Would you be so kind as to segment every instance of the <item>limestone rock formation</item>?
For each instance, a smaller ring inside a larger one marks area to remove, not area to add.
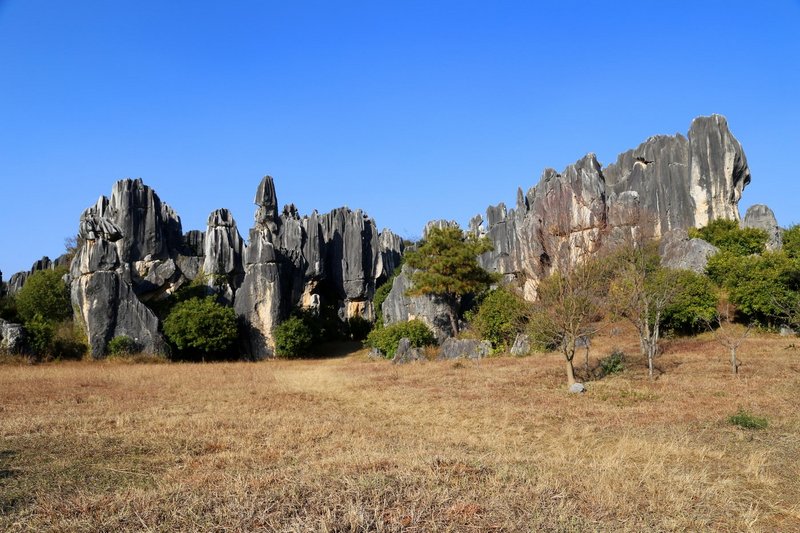
[[[562,171],[545,169],[538,184],[527,191],[518,190],[515,208],[509,209],[502,203],[487,208],[485,218],[479,214],[469,222],[468,233],[489,238],[495,248],[478,258],[481,265],[520,287],[526,299],[536,300],[539,280],[553,272],[595,256],[602,248],[643,238],[667,236],[669,232],[705,225],[716,217],[739,220],[738,203],[743,190],[751,178],[745,155],[740,144],[730,132],[725,118],[715,115],[694,119],[687,136],[654,136],[636,148],[620,155],[615,162],[603,168],[594,154],[588,154]],[[408,278],[398,277],[395,281],[396,288],[384,304],[388,324],[414,316],[433,326],[437,320],[437,309],[400,295],[408,288]],[[665,246],[668,264],[700,270],[712,248],[706,243],[672,234]],[[443,225],[447,221],[435,221],[428,224]],[[439,328],[436,335],[447,334],[446,330]]]
[[[390,361],[394,364],[404,364],[416,361],[425,361],[426,359],[421,349],[412,345],[410,340],[404,336],[398,343],[398,347],[392,360]]]
[[[755,228],[765,230],[768,236],[768,240],[766,245],[768,250],[779,250],[782,246],[782,231],[778,224],[775,216],[773,212],[768,206],[761,204],[756,204],[749,207],[741,224],[742,227],[748,228]]]
[[[417,319],[421,320],[433,331],[437,341],[441,343],[447,338],[452,336],[452,328],[450,323],[448,306],[437,298],[433,296],[424,295],[420,296],[408,296],[407,292],[411,287],[410,277],[412,270],[405,265],[399,275],[395,278],[391,289],[381,308],[385,325]]]
[[[230,305],[233,301],[233,296],[235,291],[240,285],[244,277],[243,255],[244,247],[244,242],[238,231],[236,223],[231,213],[226,209],[217,209],[209,215],[207,230],[204,240],[204,254],[203,271],[208,285],[219,293],[220,297]]]
[[[437,360],[447,360],[463,358],[466,359],[481,359],[491,355],[491,343],[488,341],[482,341],[471,339],[462,339],[448,338],[442,343]]]
[[[483,266],[518,282],[524,289],[526,298],[535,300],[537,281],[559,267],[576,263],[597,253],[603,246],[639,237],[659,237],[674,229],[685,229],[705,224],[716,218],[739,219],[738,204],[743,189],[751,180],[746,158],[740,144],[732,135],[724,117],[716,115],[694,119],[687,136],[654,136],[637,148],[620,155],[615,163],[603,168],[592,153],[559,173],[551,169],[545,170],[539,183],[525,194],[518,192],[516,207],[508,211],[503,204],[487,208],[485,233],[494,245],[494,250],[479,258]],[[476,217],[470,225],[474,228],[481,227],[482,217]]]
[[[22,325],[12,323],[2,319],[0,319],[0,353],[5,353],[16,354],[22,352],[24,340],[24,334]]]
[[[669,268],[690,270],[699,273],[703,273],[710,257],[720,250],[706,241],[698,238],[690,238],[686,229],[674,229],[663,235],[659,244],[659,251],[662,265]]]

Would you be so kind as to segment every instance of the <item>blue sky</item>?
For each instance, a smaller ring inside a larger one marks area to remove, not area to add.
[[[204,229],[209,212],[222,206],[231,209],[244,236],[253,222],[253,195],[262,175],[273,174],[280,204],[294,202],[302,213],[345,205],[366,210],[380,225],[408,237],[418,236],[426,220],[444,217],[462,222],[500,200],[513,204],[517,187],[534,186],[545,166],[559,169],[593,151],[604,165],[653,134],[685,133],[694,116],[723,113],[746,152],[754,178],[739,207],[767,202],[784,225],[800,221],[796,209],[800,180],[793,158],[800,146],[800,3],[796,1],[556,2],[469,1],[273,2],[0,0],[0,267],[6,280],[41,256],[62,254],[64,238],[75,233],[80,213],[122,177],[140,177],[180,214],[185,229]]]

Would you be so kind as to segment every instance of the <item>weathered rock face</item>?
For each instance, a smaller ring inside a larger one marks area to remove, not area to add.
[[[107,343],[116,336],[127,336],[135,340],[142,349],[150,353],[164,353],[165,347],[158,331],[158,319],[136,296],[130,284],[121,272],[117,247],[111,242],[104,239],[86,241],[73,261],[71,271],[71,299],[79,320],[86,332],[92,356],[96,358],[104,357]]]
[[[273,179],[267,175],[260,183],[255,198],[257,209],[246,252],[244,280],[235,295],[234,308],[250,327],[250,354],[257,358],[271,356],[274,347],[272,333],[275,326],[296,306],[319,309],[322,305],[334,308],[342,320],[356,316],[372,320],[374,314],[372,302],[377,279],[391,275],[398,263],[403,248],[401,240],[388,231],[378,234],[374,221],[359,210],[340,208],[322,215],[315,212],[302,218],[293,204],[286,205],[281,214],[277,214],[277,201]]]
[[[690,238],[685,229],[674,229],[663,235],[659,244],[659,251],[662,265],[669,268],[690,270],[699,273],[704,273],[709,258],[720,250],[706,241],[698,238]]]
[[[485,217],[478,215],[470,221],[468,231],[477,236],[486,236],[493,244],[494,250],[479,257],[480,264],[488,270],[502,274],[504,279],[521,287],[526,299],[536,300],[539,280],[557,269],[578,263],[595,255],[603,248],[641,238],[660,237],[674,231],[704,225],[716,218],[739,219],[738,202],[751,176],[741,144],[731,135],[724,117],[715,116],[695,118],[686,137],[681,135],[652,137],[638,147],[620,155],[614,163],[603,168],[594,155],[589,154],[559,173],[552,169],[545,169],[538,184],[525,193],[519,188],[515,208],[509,209],[502,203],[488,208]],[[387,324],[414,316],[433,326],[438,320],[438,309],[401,295],[408,287],[408,279],[399,277],[383,309],[388,309]],[[699,270],[703,268],[708,255],[714,248],[700,240],[689,240],[685,233],[672,235],[665,244],[666,264]],[[446,221],[433,221],[430,225],[451,225]],[[447,329],[437,328],[437,335],[447,334]]]
[[[416,361],[425,361],[426,359],[424,354],[420,348],[413,346],[408,338],[402,337],[399,342],[394,356],[391,361],[394,364],[404,364]]]
[[[778,224],[773,212],[768,206],[761,204],[756,204],[749,207],[741,224],[741,227],[762,229],[767,232],[768,237],[767,246],[767,250],[779,250],[782,246],[782,231]]]
[[[381,308],[385,325],[416,319],[420,320],[430,327],[440,344],[447,338],[452,336],[452,328],[450,323],[448,306],[434,296],[407,296],[407,292],[411,287],[410,276],[412,271],[405,265],[401,272],[395,279],[388,295]]]
[[[0,352],[14,354],[21,353],[23,349],[24,335],[22,325],[11,323],[0,318]]]
[[[535,300],[538,281],[560,266],[574,264],[594,255],[604,246],[622,242],[633,237],[659,237],[672,230],[704,225],[716,218],[739,219],[738,201],[751,176],[740,143],[730,133],[725,118],[716,115],[694,119],[687,138],[681,135],[652,137],[637,148],[620,155],[615,163],[603,168],[591,153],[559,173],[551,169],[545,170],[539,183],[525,194],[518,190],[516,208],[507,211],[503,204],[487,208],[485,228],[479,215],[470,223],[471,231],[485,235],[494,243],[494,250],[480,257],[481,266],[517,281],[524,289],[526,298]],[[704,250],[697,249],[695,259]]]
[[[491,354],[491,343],[488,341],[480,341],[472,339],[462,339],[448,338],[442,343],[439,355],[437,359],[441,360],[460,359],[458,358],[471,359],[479,359],[487,357]]]
[[[204,240],[204,255],[203,272],[207,277],[207,284],[219,293],[220,297],[228,303],[232,303],[235,290],[239,287],[243,280],[244,274],[243,258],[244,242],[238,231],[234,218],[227,209],[219,209],[211,213],[208,220],[208,228]]]
[[[0,297],[4,294],[16,295],[22,288],[32,274],[38,271],[51,270],[69,267],[69,258],[67,254],[63,254],[53,261],[49,257],[45,256],[33,263],[29,271],[24,271],[13,274],[7,285],[2,283],[2,277],[0,272]]]

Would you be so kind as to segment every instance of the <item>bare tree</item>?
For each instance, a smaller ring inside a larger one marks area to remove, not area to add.
[[[600,329],[599,320],[602,316],[604,288],[607,278],[600,262],[593,260],[577,266],[561,268],[540,282],[538,289],[538,300],[531,321],[533,335],[551,345],[558,345],[565,359],[568,387],[576,383],[573,361],[577,347]]]
[[[718,311],[713,322],[709,326],[717,342],[728,349],[730,354],[730,361],[732,373],[736,376],[738,376],[739,363],[737,357],[737,350],[749,335],[753,327],[752,323],[745,326],[741,324],[733,323],[734,311],[733,307],[726,299],[720,303]]]
[[[617,274],[611,284],[610,293],[610,303],[615,314],[629,321],[635,328],[639,338],[642,355],[646,357],[648,365],[648,374],[651,380],[654,376],[654,360],[658,352],[661,332],[661,326],[664,312],[680,292],[680,288],[677,278],[677,271],[661,267],[655,243],[649,243],[642,245],[634,245],[626,247],[617,254],[618,268]]]

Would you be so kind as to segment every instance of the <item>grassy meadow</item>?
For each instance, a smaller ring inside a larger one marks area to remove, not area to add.
[[[628,353],[625,372],[587,383],[588,393],[573,396],[566,392],[563,362],[558,354],[537,354],[524,358],[498,357],[476,362],[429,362],[398,366],[370,359],[364,350],[331,359],[202,364],[126,364],[119,362],[85,362],[0,366],[0,531],[800,531],[800,353],[788,338],[757,334],[740,347],[740,377],[731,376],[726,351],[709,336],[669,341],[657,361],[658,379],[650,382],[634,336],[625,333],[597,338],[591,350],[592,366],[616,346]],[[727,419],[741,410],[769,421],[765,429],[745,429]]]

